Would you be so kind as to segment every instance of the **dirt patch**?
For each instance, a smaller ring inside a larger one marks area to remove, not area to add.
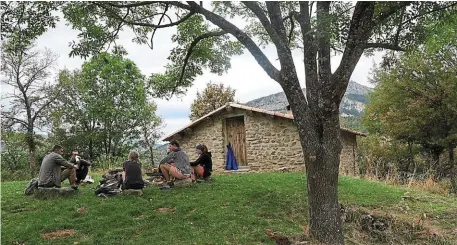
[[[159,208],[154,211],[157,213],[173,213],[177,210],[176,209],[175,207],[162,207],[164,208]]]
[[[87,207],[84,207],[85,206],[76,209],[77,213],[81,214],[85,214],[87,211]]]
[[[44,239],[51,239],[65,237],[69,237],[74,235],[75,233],[76,235],[76,230],[72,229],[63,229],[65,230],[60,230],[52,232],[41,234],[41,237]]]

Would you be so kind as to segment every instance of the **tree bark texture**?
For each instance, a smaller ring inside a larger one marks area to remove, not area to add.
[[[34,137],[33,132],[33,126],[32,128],[27,130],[27,134],[26,138],[27,142],[29,159],[29,165],[31,176],[34,177],[37,171],[36,157],[35,149],[36,149]]]

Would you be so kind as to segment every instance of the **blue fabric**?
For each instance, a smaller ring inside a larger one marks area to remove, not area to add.
[[[227,168],[225,169],[230,170],[238,170],[237,162],[232,149],[231,146],[230,142],[227,146]]]
[[[226,170],[231,170],[232,168],[232,154],[230,154],[231,150],[230,145],[227,145],[226,163]]]

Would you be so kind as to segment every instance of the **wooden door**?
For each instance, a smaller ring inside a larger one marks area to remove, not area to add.
[[[246,147],[246,137],[244,121],[244,117],[242,116],[240,117],[226,118],[227,145],[230,142],[236,159],[239,166],[247,166]]]

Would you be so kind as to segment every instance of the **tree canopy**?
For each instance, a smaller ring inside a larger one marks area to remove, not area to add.
[[[64,94],[59,102],[54,104],[55,127],[60,128],[70,128],[68,133],[76,135],[73,141],[85,142],[78,147],[87,146],[91,158],[97,149],[99,154],[103,154],[116,156],[121,154],[125,144],[133,144],[142,136],[141,127],[158,119],[155,115],[156,106],[148,100],[145,82],[145,78],[137,67],[132,61],[125,58],[120,54],[101,53],[83,64],[81,71],[63,71],[60,76],[59,86],[63,89]]]
[[[201,93],[197,91],[197,98],[192,102],[191,107],[191,112],[189,116],[191,120],[195,120],[209,113],[230,102],[235,102],[235,93],[236,91],[229,86],[226,87],[222,84],[214,84],[210,82],[206,84],[206,87]]]

